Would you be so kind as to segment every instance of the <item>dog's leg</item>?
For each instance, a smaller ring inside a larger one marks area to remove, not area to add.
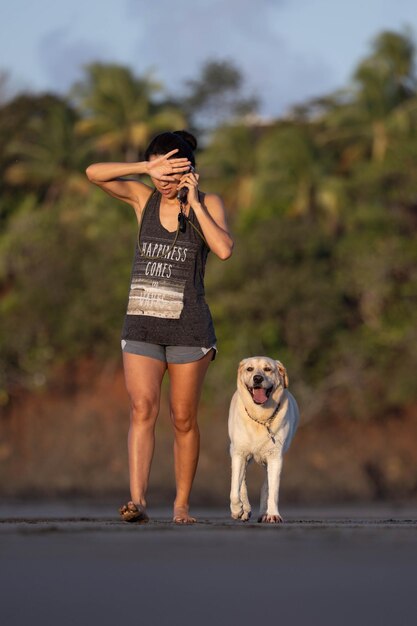
[[[251,508],[248,496],[246,480],[246,465],[244,475],[242,481],[240,492],[240,499],[242,503],[243,509],[243,514],[241,515],[241,519],[246,522],[251,516]]]
[[[262,515],[261,521],[271,523],[279,523],[283,522],[278,509],[278,501],[279,495],[280,477],[282,466],[282,456],[280,455],[275,457],[269,458],[267,466],[268,493],[266,514]]]
[[[268,489],[268,477],[266,473],[264,481],[261,488],[260,501],[260,507],[259,512],[258,523],[262,521],[263,516],[265,516],[267,511]]]
[[[244,512],[243,509],[243,505],[240,497],[242,484],[245,475],[246,459],[241,455],[232,453],[232,477],[231,481],[230,504],[231,514],[232,518],[237,519],[241,518]]]

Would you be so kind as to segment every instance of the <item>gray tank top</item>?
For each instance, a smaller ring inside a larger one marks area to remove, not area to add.
[[[187,223],[185,233],[180,231],[175,246],[169,250],[176,233],[168,231],[161,224],[159,211],[161,195],[155,188],[144,209],[139,246],[136,240],[131,276],[127,310],[124,321],[121,338],[127,340],[142,341],[164,345],[173,345],[196,346],[209,348],[217,341],[209,308],[205,301],[204,282],[205,265],[209,249],[207,245],[195,230]],[[188,219],[201,231],[200,225],[191,207]]]

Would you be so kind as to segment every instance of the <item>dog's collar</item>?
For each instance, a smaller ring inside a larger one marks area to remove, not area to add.
[[[254,421],[266,427],[266,428],[271,439],[274,444],[276,443],[275,438],[273,434],[270,429],[270,425],[269,423],[273,420],[277,413],[281,405],[281,402],[279,402],[271,416],[266,420],[262,421],[257,419],[250,415],[245,405],[245,410],[248,416]]]

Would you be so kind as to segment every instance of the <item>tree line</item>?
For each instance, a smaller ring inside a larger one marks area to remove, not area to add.
[[[125,308],[136,229],[134,213],[89,184],[84,173],[86,165],[99,160],[140,160],[153,134],[175,128],[190,128],[203,140],[196,156],[202,190],[219,192],[225,201],[236,243],[234,255],[225,263],[211,258],[207,270],[207,296],[214,317],[219,343],[218,361],[211,372],[208,392],[224,404],[233,388],[237,362],[248,355],[267,354],[283,361],[289,370],[290,380],[306,417],[339,415],[357,419],[375,419],[406,409],[417,401],[413,375],[417,364],[416,339],[417,261],[417,83],[414,42],[410,34],[386,31],[374,38],[368,55],[357,65],[346,88],[296,105],[285,116],[265,121],[257,113],[258,100],[245,96],[243,76],[232,63],[207,61],[197,79],[188,82],[183,98],[170,96],[150,75],[139,77],[126,67],[96,63],[86,67],[83,78],[65,97],[54,94],[19,94],[0,106],[1,183],[0,292],[1,347],[0,360],[0,402],[6,407],[22,389],[45,389],[52,369],[90,354],[99,359],[115,358]]]

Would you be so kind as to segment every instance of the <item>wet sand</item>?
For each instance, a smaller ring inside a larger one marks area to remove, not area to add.
[[[168,509],[149,509],[153,519],[149,524],[128,524],[118,520],[114,504],[91,505],[79,502],[9,503],[0,504],[0,583],[2,623],[11,626],[27,624],[92,625],[104,626],[119,623],[159,625],[248,623],[269,620],[295,625],[410,625],[416,623],[417,607],[417,507],[351,507],[298,509],[282,506],[285,525],[263,525],[252,521],[243,523],[230,520],[227,510],[194,510],[199,522],[192,526],[178,526],[171,523]]]

